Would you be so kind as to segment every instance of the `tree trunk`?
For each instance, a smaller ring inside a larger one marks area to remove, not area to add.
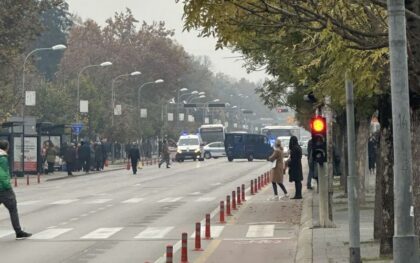
[[[382,230],[380,234],[380,255],[387,255],[392,254],[394,229],[394,204],[393,181],[393,153],[392,134],[392,130],[389,126],[385,128],[381,128],[381,132],[378,155],[379,155],[377,169],[377,176],[381,178],[376,182],[380,181],[382,201],[381,206]]]
[[[365,176],[366,162],[367,146],[369,134],[369,128],[370,122],[366,119],[362,119],[359,124],[357,131],[357,140],[357,158],[356,163],[357,173],[359,177],[359,200],[360,204],[364,204],[366,200],[365,199],[366,188],[365,185]]]
[[[376,158],[376,162],[377,166],[376,169],[375,190],[375,196],[374,217],[374,239],[379,240],[381,236],[383,226],[382,209],[382,193],[383,189],[382,185],[383,175],[379,170],[379,163],[381,159],[379,147],[381,146],[379,144]]]
[[[413,201],[415,220],[415,234],[420,237],[420,186],[419,188],[420,182],[420,136],[419,132],[420,128],[420,109],[412,111],[411,117],[412,139],[412,166],[413,188],[412,186],[413,192]]]

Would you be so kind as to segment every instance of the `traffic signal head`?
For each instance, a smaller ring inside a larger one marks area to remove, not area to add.
[[[327,131],[326,118],[321,116],[317,116],[313,118],[312,117],[310,124],[312,139],[312,156],[313,160],[321,164],[322,164],[327,161],[326,160],[327,156],[327,151],[326,147],[327,143]]]

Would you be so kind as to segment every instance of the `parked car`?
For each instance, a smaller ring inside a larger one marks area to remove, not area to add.
[[[225,134],[225,140],[224,144],[226,153],[229,161],[233,161],[235,159],[248,159],[248,161],[253,161],[253,159],[267,159],[272,154],[273,150],[267,136],[259,134],[246,134],[230,133]]]
[[[205,146],[204,147],[204,158],[208,159],[213,158],[223,157],[226,156],[226,152],[225,150],[224,143],[222,142],[213,142],[211,143],[210,143]]]

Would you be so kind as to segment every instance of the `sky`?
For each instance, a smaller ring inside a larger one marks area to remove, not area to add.
[[[240,54],[235,54],[227,49],[215,51],[215,46],[216,40],[208,38],[198,38],[198,31],[190,32],[183,32],[183,23],[182,19],[183,11],[183,7],[182,3],[175,4],[175,0],[67,0],[69,6],[70,12],[79,16],[83,19],[92,19],[101,25],[105,24],[106,19],[112,17],[115,12],[124,12],[126,8],[130,8],[135,18],[140,21],[145,21],[149,24],[154,21],[165,21],[167,29],[175,29],[175,34],[174,39],[189,53],[196,56],[207,56],[211,59],[213,72],[222,72],[236,79],[244,78],[257,83],[268,76],[262,71],[252,73],[248,74],[242,66],[243,62],[240,58]]]

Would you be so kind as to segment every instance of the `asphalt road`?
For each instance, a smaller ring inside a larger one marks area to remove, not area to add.
[[[266,161],[235,161],[230,163],[225,158],[200,162],[189,161],[173,164],[171,169],[152,167],[146,167],[137,175],[132,175],[129,171],[123,170],[47,182],[15,189],[17,197],[21,223],[24,229],[34,234],[29,240],[15,241],[7,210],[0,206],[0,253],[1,261],[18,263],[81,262],[161,262],[167,244],[177,244],[183,231],[192,236],[196,223],[202,220],[206,213],[215,212],[220,200],[224,200],[232,190],[244,183],[248,186],[249,181],[270,168]],[[263,236],[270,235],[270,229],[253,230],[257,236],[260,231]],[[217,236],[224,229],[216,228],[213,232]],[[193,239],[189,239],[190,248],[194,245]],[[245,229],[244,234],[249,233],[250,229]],[[212,220],[217,221],[216,215]]]

